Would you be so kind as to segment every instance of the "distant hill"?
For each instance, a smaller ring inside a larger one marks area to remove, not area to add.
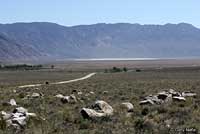
[[[122,23],[112,24],[103,24],[105,23],[90,25],[84,25],[69,27],[62,26],[57,24],[44,22],[37,22],[33,23],[24,23],[4,24],[0,24],[0,60],[30,59],[51,59],[51,60],[67,58],[142,58],[146,57],[153,58],[162,58],[185,57],[200,57],[200,29],[197,28],[190,24],[184,23],[176,24],[154,25],[146,25]]]

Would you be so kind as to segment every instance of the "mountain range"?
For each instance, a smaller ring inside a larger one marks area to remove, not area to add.
[[[185,23],[158,25],[145,25],[124,23],[110,24],[101,23],[90,25],[81,25],[69,27],[47,22],[35,22],[31,23],[22,23],[4,24],[0,24],[0,61],[9,60],[35,60],[46,59],[50,60],[63,59],[96,58],[164,58],[187,57],[200,57],[200,29],[197,28],[190,24]]]

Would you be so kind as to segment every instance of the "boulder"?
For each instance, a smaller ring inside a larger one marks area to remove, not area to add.
[[[17,107],[19,108],[15,108],[13,111],[13,113],[21,113],[25,114],[28,113],[28,110],[22,107]]]
[[[16,124],[20,126],[21,127],[25,126],[27,121],[26,122],[27,118],[26,116],[22,116],[20,117],[16,117],[12,119],[12,124]]]
[[[189,91],[184,91],[186,92],[182,92],[182,96],[185,97],[193,97],[197,96],[197,94],[193,92]]]
[[[26,126],[27,121],[29,118],[30,117],[36,117],[36,114],[34,113],[28,113],[28,110],[22,107],[17,107],[19,108],[15,108],[12,113],[7,113],[3,111],[1,113],[2,118],[6,123],[8,127],[11,126],[15,128],[15,129],[19,129],[24,128],[25,124]]]
[[[15,100],[13,99],[9,99],[11,100],[7,103],[12,106],[17,106],[17,104]]]
[[[93,95],[96,94],[92,91],[89,93]]]
[[[58,98],[62,98],[65,97],[61,94],[58,94],[54,97]]]
[[[162,91],[164,92],[160,92],[157,94],[157,98],[164,101],[164,100],[168,99],[166,98],[170,96],[168,92]]]
[[[113,108],[106,102],[101,100],[97,100],[99,101],[96,101],[93,107],[93,108],[98,110],[99,111],[104,113],[108,115],[113,115]]]
[[[27,113],[25,114],[29,117],[35,117],[38,116],[34,113]]]
[[[142,105],[151,105],[156,104],[150,99],[145,99],[147,100],[140,101],[139,104]]]
[[[150,95],[146,97],[145,96],[145,100],[150,100],[154,102],[152,103],[159,104],[163,103],[163,100],[159,99],[156,95],[152,96],[154,95]]]
[[[108,91],[103,91],[103,94],[108,94]]]
[[[128,112],[133,112],[134,107],[132,103],[128,102],[123,103],[121,105],[128,110],[126,111]]]
[[[80,91],[77,92],[78,95],[82,95],[83,93]]]
[[[95,110],[87,108],[82,108],[81,113],[81,114],[83,117],[84,118],[89,119],[93,119],[103,117],[107,116],[106,115],[105,113],[97,112]]]
[[[73,95],[68,96],[64,96],[61,98],[61,102],[64,103],[76,103],[77,101],[76,97],[74,96],[76,95],[71,94]]]
[[[172,98],[174,101],[178,101],[183,102],[181,101],[185,102],[187,100],[185,98],[180,96],[181,97],[175,96]]]
[[[64,103],[68,103],[70,100],[70,96],[64,96],[61,98],[61,102]]]
[[[31,97],[34,98],[38,98],[43,96],[43,94],[41,93],[32,93]]]
[[[91,107],[93,107],[92,109],[88,108],[82,108],[81,113],[81,114],[83,117],[84,118],[93,119],[97,118],[106,117],[113,115],[113,108],[106,102],[101,100],[97,100],[99,101],[96,101],[94,105]]]

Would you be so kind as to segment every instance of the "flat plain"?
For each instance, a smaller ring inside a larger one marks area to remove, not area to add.
[[[19,131],[14,129],[5,127],[5,123],[1,119],[0,128],[0,133],[41,134],[62,134],[66,133],[77,134],[131,134],[135,133],[142,134],[151,134],[186,133],[190,133],[190,130],[195,130],[195,134],[200,128],[200,60],[165,60],[161,61],[82,61],[70,62],[54,63],[55,68],[51,70],[19,71],[0,71],[0,94],[1,102],[0,111],[11,111],[15,107],[2,105],[3,103],[8,101],[12,98],[16,100],[17,104],[26,108],[31,112],[36,113],[37,117],[35,118],[31,118],[25,128]],[[158,105],[142,106],[138,103],[146,96],[157,93],[167,89],[173,89],[178,92],[187,91],[194,91],[198,96],[189,98],[184,102],[178,102],[166,103]],[[113,116],[97,120],[84,119],[80,114],[80,110],[84,107],[89,107],[97,100],[104,100],[113,107],[114,111]],[[40,87],[27,88],[21,89],[16,87],[25,84],[52,82],[74,79],[82,77],[91,72],[97,72],[96,75],[88,79],[71,83],[58,85],[51,85],[47,84]],[[80,99],[75,103],[69,103],[63,104],[55,95],[59,94],[68,95],[73,94]],[[127,116],[127,112],[120,105],[124,102],[131,102],[134,106],[131,116]],[[128,67],[128,72],[105,73],[104,70],[112,68],[114,66],[122,68],[123,67]],[[44,97],[24,99],[27,94],[36,93],[43,93]],[[78,90],[82,92],[82,96],[77,94]],[[136,69],[140,69],[139,73]]]

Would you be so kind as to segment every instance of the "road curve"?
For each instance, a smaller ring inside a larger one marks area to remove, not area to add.
[[[97,73],[91,73],[83,77],[71,80],[58,82],[50,83],[48,84],[52,85],[56,85],[70,83],[83,80],[87,79],[95,75]],[[32,87],[36,87],[41,86],[46,84],[30,84],[32,85],[28,85],[18,86],[18,88],[25,88]]]

